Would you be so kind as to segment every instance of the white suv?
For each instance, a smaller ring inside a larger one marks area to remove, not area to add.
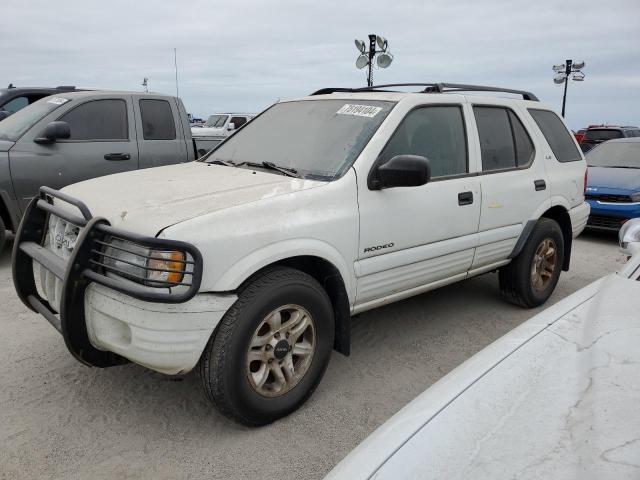
[[[198,369],[207,395],[224,414],[248,425],[266,424],[298,408],[312,393],[325,371],[332,349],[349,354],[351,315],[499,268],[500,288],[507,299],[528,308],[541,304],[551,295],[562,269],[568,270],[572,240],[584,228],[590,210],[584,199],[586,164],[574,140],[560,118],[528,92],[498,90],[521,95],[524,100],[462,94],[476,90],[499,91],[489,87],[433,83],[418,93],[380,91],[380,87],[367,89],[327,89],[305,98],[274,104],[198,162],[108,176],[76,184],[58,192],[44,187],[28,209],[15,241],[13,261],[14,285],[25,304],[47,318],[62,334],[71,353],[85,364],[103,367],[131,361],[170,375]]]

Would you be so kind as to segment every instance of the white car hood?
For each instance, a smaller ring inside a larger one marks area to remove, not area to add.
[[[319,186],[326,182],[292,178],[275,173],[194,162],[129,172],[97,178],[65,187],[64,192],[84,202],[94,216],[105,217],[115,226],[142,234],[154,236],[166,227],[212,212]]]
[[[331,472],[327,478],[374,479],[378,480],[420,478],[464,479],[541,478],[567,479],[582,478],[639,478],[640,472],[640,301],[640,282],[613,274],[585,288],[526,322],[470,359],[423,393],[370,436]]]

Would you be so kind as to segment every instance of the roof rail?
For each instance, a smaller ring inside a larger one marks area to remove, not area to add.
[[[508,93],[522,95],[524,100],[539,101],[533,93],[521,90],[487,86],[447,83],[400,83],[398,84],[387,84],[368,87],[352,88],[328,88],[320,89],[310,95],[317,95],[328,94],[336,92],[351,93],[373,91],[391,91],[389,90],[380,90],[392,87],[404,87],[413,86],[426,87],[419,93],[435,93],[458,92],[493,92]]]

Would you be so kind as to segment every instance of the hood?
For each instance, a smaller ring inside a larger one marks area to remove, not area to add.
[[[197,162],[181,164],[123,173],[89,180],[66,187],[64,192],[84,202],[94,216],[106,217],[114,226],[150,236],[154,236],[167,227],[208,213],[323,185],[325,182],[293,178],[271,173]]]
[[[0,140],[0,152],[6,152],[10,150],[12,148],[15,143],[16,142],[5,140]]]
[[[640,191],[640,169],[615,168],[605,167],[588,167],[588,187],[604,187],[610,189],[620,189],[630,191]]]

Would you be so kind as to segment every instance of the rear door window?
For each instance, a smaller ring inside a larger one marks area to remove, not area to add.
[[[533,143],[526,129],[517,116],[513,111],[509,110],[508,112],[516,148],[516,160],[518,168],[528,165],[533,159],[535,152]]]
[[[483,171],[499,170],[512,168],[516,168],[516,155],[514,142],[507,110],[503,108],[489,107],[473,107],[480,140],[482,165]]]
[[[143,130],[143,136],[145,140],[176,140],[176,133],[174,120],[170,104],[166,100],[149,99],[139,100]]]
[[[529,165],[534,158],[534,145],[524,126],[515,113],[507,108],[491,106],[475,106],[473,109],[477,125],[481,148],[482,168],[484,172],[498,170],[512,169]]]
[[[69,140],[94,141],[123,140],[128,140],[127,106],[125,101],[121,99],[106,99],[102,100],[94,100],[81,104],[58,119],[69,123],[71,134]]]
[[[559,117],[553,111],[534,109],[527,109],[540,129],[548,143],[554,155],[558,161],[563,162],[580,161],[582,158],[578,150],[572,137]],[[589,130],[585,136],[589,135]]]

